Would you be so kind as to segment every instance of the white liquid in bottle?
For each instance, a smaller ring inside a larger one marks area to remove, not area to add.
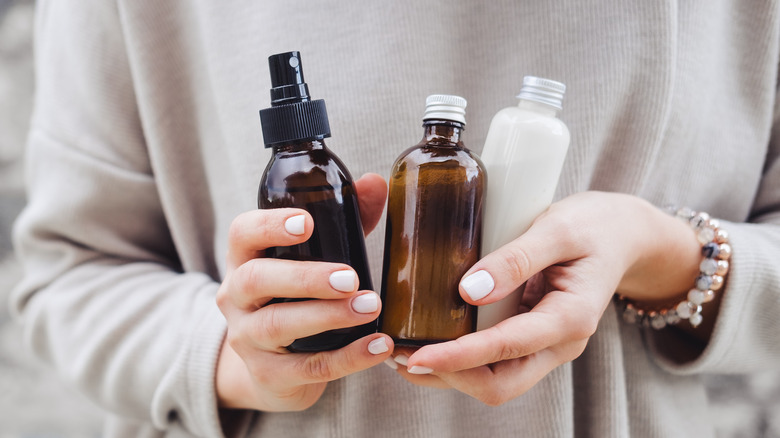
[[[528,229],[536,217],[546,210],[552,201],[570,141],[569,131],[566,126],[557,116],[566,86],[560,82],[529,76],[525,76],[518,106],[506,108],[498,112],[492,120],[481,157],[487,171],[488,178],[485,214],[483,224],[482,257],[517,238]],[[482,330],[517,314],[521,296],[520,292],[516,291],[500,301],[479,307],[477,329]]]

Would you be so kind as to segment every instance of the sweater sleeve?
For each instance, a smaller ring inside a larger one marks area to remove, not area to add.
[[[37,2],[36,30],[37,96],[26,158],[28,205],[15,224],[14,241],[26,275],[13,293],[11,306],[23,324],[26,344],[65,379],[101,406],[127,418],[149,422],[157,429],[183,428],[199,436],[221,436],[214,382],[216,360],[225,331],[225,322],[213,301],[219,283],[209,274],[183,270],[162,209],[146,150],[122,33],[121,19],[113,2],[97,1],[75,5],[54,0]]]
[[[649,334],[648,339],[651,348],[660,365],[673,373],[742,373],[775,369],[780,361],[780,177],[780,103],[776,98],[773,126],[762,177],[749,218],[743,224],[721,220],[721,228],[728,231],[733,252],[730,261],[730,271],[724,287],[721,291],[722,301],[712,335],[708,344],[701,349],[667,335]]]

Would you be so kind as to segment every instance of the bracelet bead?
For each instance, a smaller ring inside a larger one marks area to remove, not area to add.
[[[721,243],[719,246],[719,253],[717,257],[721,260],[729,260],[731,255],[731,246],[727,243]]]
[[[696,212],[686,207],[677,209],[666,208],[671,214],[689,223],[701,245],[701,254],[703,258],[699,266],[699,274],[694,281],[694,287],[688,291],[686,297],[675,306],[665,309],[653,308],[647,309],[637,303],[619,295],[615,296],[616,301],[621,308],[623,318],[626,322],[660,330],[667,326],[676,324],[685,319],[694,327],[699,326],[703,320],[702,311],[702,305],[713,301],[715,297],[715,292],[722,288],[730,266],[729,262],[732,252],[728,233],[720,227],[720,222],[704,212]]]

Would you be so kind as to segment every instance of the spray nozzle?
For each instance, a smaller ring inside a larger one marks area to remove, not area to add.
[[[272,55],[268,59],[272,87],[270,91],[271,95],[271,102],[272,106],[277,106],[306,101],[310,100],[307,84],[305,83],[303,73],[301,61],[300,52],[295,51]]]
[[[304,81],[300,52],[294,51],[272,55],[268,59],[271,81],[271,107],[260,110],[260,115],[264,139],[266,147],[271,147],[277,144],[300,141],[319,140],[330,136],[330,129],[324,100],[311,100],[307,85]]]

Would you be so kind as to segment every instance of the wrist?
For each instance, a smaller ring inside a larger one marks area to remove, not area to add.
[[[729,261],[731,250],[727,231],[720,229],[719,222],[705,213],[696,213],[684,207],[671,213],[678,219],[689,226],[697,240],[699,258],[697,273],[687,291],[683,297],[675,299],[676,304],[671,305],[655,300],[638,301],[618,292],[617,301],[621,305],[624,319],[628,322],[638,322],[659,330],[669,324],[675,324],[681,320],[688,319],[693,329],[703,321],[702,305],[716,300],[716,292],[722,288],[729,269]]]
[[[625,273],[616,291],[620,296],[655,306],[662,306],[678,302],[685,297],[697,277],[701,260],[701,244],[697,241],[696,233],[691,230],[691,226],[679,219],[662,211],[649,203],[645,203],[642,213],[646,219],[641,225],[644,229],[639,231],[643,237],[637,247],[637,257]]]

